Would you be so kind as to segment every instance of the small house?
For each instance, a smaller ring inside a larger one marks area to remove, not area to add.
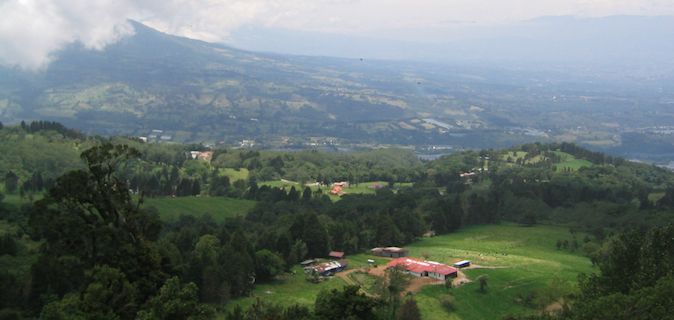
[[[407,256],[408,252],[407,250],[402,248],[396,247],[379,247],[371,249],[371,253],[376,256],[386,257],[393,258],[398,258]]]
[[[335,195],[341,195],[345,192],[343,192],[343,187],[339,186],[333,186],[331,189],[330,194]]]
[[[329,253],[329,257],[335,259],[341,259],[343,258],[345,254],[344,252],[336,251],[332,251]]]

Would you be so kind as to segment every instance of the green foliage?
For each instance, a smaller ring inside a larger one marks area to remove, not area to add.
[[[672,319],[671,309],[674,304],[674,278],[668,276],[658,279],[653,286],[646,286],[626,294],[617,292],[588,301],[582,300],[571,309],[573,315],[568,318],[572,319],[621,319],[625,320],[632,319]]]
[[[486,292],[488,285],[488,279],[489,279],[488,275],[481,275],[477,277],[477,280],[479,284],[479,288],[480,292]]]
[[[46,319],[127,319],[133,319],[137,310],[137,290],[120,270],[104,266],[97,266],[86,273],[88,285],[81,294],[68,293],[62,299],[48,304],[42,309],[41,318]]]
[[[416,302],[413,297],[407,297],[398,310],[396,317],[397,320],[422,320],[421,314]]]
[[[206,306],[199,303],[197,286],[193,283],[184,284],[176,277],[172,277],[165,282],[156,296],[149,300],[145,308],[138,313],[137,319],[147,320],[154,319],[185,319],[189,320],[210,319],[212,315],[212,310]]]
[[[264,281],[268,281],[281,274],[285,269],[285,263],[283,259],[278,255],[267,249],[256,251],[255,256],[256,265],[255,270],[256,280]]]
[[[375,319],[374,309],[381,303],[372,299],[360,292],[360,288],[356,286],[348,286],[341,290],[322,291],[317,297],[314,308],[316,316],[322,319]]]
[[[243,216],[255,206],[255,202],[250,200],[219,197],[159,197],[143,199],[145,207],[153,207],[157,209],[162,220],[169,223],[178,221],[181,215],[187,215],[197,217],[208,215],[217,223],[222,223],[228,218]]]
[[[5,255],[16,256],[18,252],[19,248],[17,243],[15,239],[12,235],[8,234],[3,234],[0,238],[0,256]]]

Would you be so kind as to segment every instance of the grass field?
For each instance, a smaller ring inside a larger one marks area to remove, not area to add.
[[[592,163],[586,160],[582,159],[578,159],[574,157],[574,156],[564,152],[556,151],[554,152],[561,157],[561,162],[556,164],[558,171],[562,168],[566,168],[570,169],[574,171],[579,169],[582,167],[589,167],[593,165]]]
[[[5,194],[4,196],[3,202],[10,205],[15,206],[20,206],[24,204],[30,203],[32,201],[27,197],[22,198],[18,195],[12,194]],[[42,199],[42,194],[34,194],[32,197],[34,201]]]
[[[483,273],[489,277],[487,290],[483,293],[479,291],[479,284],[475,281],[457,288],[447,289],[442,286],[427,286],[415,295],[424,319],[499,319],[508,314],[522,314],[539,312],[546,305],[575,290],[577,276],[580,272],[589,273],[593,271],[590,260],[577,253],[556,249],[556,240],[573,240],[567,228],[550,226],[521,227],[517,225],[489,225],[466,228],[452,234],[419,240],[408,247],[411,256],[418,257],[427,256],[431,260],[447,263],[467,259],[484,268],[464,271],[468,278],[474,280]],[[311,305],[315,296],[320,290],[343,286],[346,282],[336,277],[317,285],[306,282],[300,268],[298,274],[270,284],[257,286],[252,297],[234,300],[227,308],[237,304],[244,306],[252,304],[257,297],[274,303],[287,304],[296,302]],[[386,263],[386,259],[376,258],[366,254],[347,256],[351,269],[365,266],[368,259],[374,258],[380,265]],[[455,298],[454,311],[446,312],[440,301],[451,294]],[[352,274],[355,280],[364,284],[365,290],[373,282],[370,278]],[[585,235],[577,234],[576,239],[582,239]]]
[[[249,174],[249,170],[245,168],[236,169],[230,168],[223,168],[221,169],[220,170],[220,174],[224,176],[227,176],[230,180],[230,182],[234,182],[238,180],[248,180]]]
[[[177,220],[180,215],[185,214],[195,216],[200,216],[207,213],[211,215],[215,221],[220,223],[229,217],[239,216],[245,214],[254,207],[255,201],[217,197],[160,197],[158,198],[145,198],[145,206],[152,206],[158,209],[161,217],[163,221],[170,222]]]
[[[580,272],[589,273],[593,271],[590,261],[581,255],[564,250],[557,250],[555,244],[557,240],[571,240],[572,236],[566,228],[549,226],[523,227],[512,225],[493,225],[467,228],[453,234],[421,240],[408,247],[412,256],[428,255],[431,260],[448,263],[463,259],[467,259],[480,266],[504,268],[465,270],[469,279],[474,279],[483,274],[488,275],[488,290],[484,293],[478,291],[479,285],[476,281],[448,291],[440,286],[430,286],[423,289],[417,296],[424,319],[497,319],[509,314],[518,314],[536,312],[558,298],[575,290],[577,276]],[[455,299],[455,311],[447,314],[441,305],[441,299],[451,293]],[[525,302],[522,297],[532,296],[531,302]],[[577,235],[577,239],[582,239],[583,235]]]
[[[287,274],[283,277],[267,284],[256,285],[255,289],[250,297],[237,299],[227,304],[226,310],[232,310],[237,304],[244,308],[253,304],[258,298],[263,301],[285,305],[298,304],[308,306],[313,306],[316,297],[321,290],[328,290],[342,287],[347,284],[337,276],[316,284],[306,281],[304,272],[301,267],[297,266],[292,269],[295,274]]]

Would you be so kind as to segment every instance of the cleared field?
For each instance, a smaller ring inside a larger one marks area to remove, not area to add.
[[[154,207],[158,210],[163,221],[169,222],[176,221],[181,214],[196,216],[201,216],[205,214],[211,215],[216,222],[221,222],[230,217],[245,215],[248,211],[254,207],[255,201],[217,197],[161,197],[157,198],[146,198],[144,205]]]
[[[221,169],[220,170],[220,174],[224,176],[227,176],[230,180],[230,182],[234,182],[238,180],[247,180],[249,176],[249,170],[245,168],[233,169],[235,168],[223,168]]]
[[[488,289],[484,293],[479,291],[479,283],[475,281],[449,291],[441,286],[430,286],[423,289],[417,295],[424,319],[497,319],[509,314],[520,314],[538,312],[562,296],[576,290],[577,275],[582,272],[589,273],[593,271],[590,261],[579,254],[563,250],[557,250],[555,244],[557,240],[572,240],[573,236],[566,228],[550,226],[522,227],[514,225],[499,225],[495,226],[478,226],[465,229],[453,234],[421,240],[408,247],[412,256],[427,255],[430,260],[449,263],[464,259],[470,260],[475,264],[487,268],[464,271],[468,278],[474,280],[483,274],[488,276]],[[442,299],[451,294],[455,299],[455,310],[449,314],[441,305]],[[576,238],[581,240],[584,235],[577,234]]]
[[[3,195],[5,196],[2,202],[13,206],[21,206],[21,205],[30,203],[31,201],[28,196],[22,198],[18,195],[12,194],[7,194]],[[33,201],[39,200],[43,198],[42,194],[34,194],[32,197]]]
[[[589,167],[593,165],[592,163],[586,160],[582,159],[577,159],[572,155],[563,152],[555,151],[555,153],[561,157],[561,163],[555,164],[558,171],[562,168],[567,168],[574,171],[579,169],[582,167]]]
[[[453,234],[422,239],[407,247],[410,251],[410,255],[450,264],[466,258],[482,268],[463,270],[471,282],[457,288],[447,289],[441,285],[427,286],[415,295],[424,319],[498,319],[510,314],[528,314],[538,312],[561,297],[576,290],[577,275],[582,272],[589,273],[593,271],[590,261],[578,253],[556,249],[556,240],[574,240],[567,228],[552,226],[523,227],[509,224],[468,227]],[[295,268],[297,275],[255,288],[254,297],[239,299],[227,305],[227,309],[237,304],[244,306],[252,304],[256,297],[273,302],[284,304],[299,303],[311,305],[316,294],[322,289],[343,286],[345,282],[336,277],[317,285],[306,282],[300,268]],[[389,260],[365,254],[346,256],[350,262],[349,269],[367,266],[367,259],[375,259],[378,265],[384,264]],[[348,275],[354,281],[363,284],[364,289],[370,289],[373,280],[369,276],[353,273]],[[477,277],[484,274],[488,276],[488,290],[480,293]],[[454,310],[448,313],[441,302],[450,295],[454,297]],[[584,234],[575,234],[576,239],[583,239]]]
[[[557,170],[568,169],[574,171],[579,169],[582,167],[589,167],[594,165],[590,162],[583,159],[578,159],[572,155],[564,152],[558,151],[553,151],[556,155],[560,157],[560,162],[554,164],[557,168]],[[506,152],[501,155],[501,160],[505,161],[509,158],[514,162],[520,160],[522,161],[529,153],[522,151],[517,151],[515,152]],[[535,164],[545,159],[540,155],[539,155],[526,160],[525,164]]]
[[[257,285],[250,297],[247,297],[234,300],[226,305],[226,310],[232,310],[237,304],[244,308],[253,304],[258,299],[267,302],[286,305],[298,304],[308,306],[313,306],[316,297],[321,290],[328,290],[342,287],[347,284],[339,277],[332,277],[325,281],[315,284],[306,280],[304,272],[301,267],[297,266],[292,269],[292,272],[270,283]]]

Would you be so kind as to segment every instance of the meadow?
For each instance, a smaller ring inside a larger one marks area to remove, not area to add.
[[[450,264],[459,260],[467,259],[481,268],[465,270],[465,275],[473,281],[456,288],[448,289],[441,285],[426,286],[415,295],[424,319],[497,319],[510,314],[523,314],[539,312],[564,296],[576,290],[576,280],[579,273],[590,273],[594,271],[589,260],[579,253],[580,249],[573,252],[569,249],[557,250],[556,245],[557,240],[573,241],[574,237],[582,245],[584,234],[571,234],[567,228],[555,226],[522,227],[513,224],[468,227],[451,234],[422,239],[406,247],[410,250],[410,256],[419,257]],[[234,305],[248,306],[257,299],[285,305],[295,303],[312,306],[315,295],[322,290],[344,286],[346,282],[337,276],[319,284],[313,284],[305,280],[300,268],[296,266],[294,275],[288,275],[272,283],[256,286],[252,296],[235,300],[226,306],[229,311]],[[379,265],[386,263],[385,259],[373,257],[364,253],[346,257],[350,263],[349,269],[359,268],[367,265],[367,259],[375,259]],[[485,292],[480,292],[477,278],[481,275],[488,275],[488,286]],[[450,313],[442,304],[448,295],[453,297],[453,309]],[[363,279],[366,290],[371,279]],[[353,279],[358,281],[358,275],[351,274]]]
[[[567,169],[568,170],[575,171],[583,167],[589,167],[594,165],[591,162],[583,159],[579,159],[572,155],[568,153],[560,151],[553,151],[556,155],[560,157],[559,162],[554,164],[557,170]],[[526,164],[532,165],[544,160],[544,157],[540,155],[535,156],[525,161],[524,159],[528,154],[528,152],[522,151],[509,151],[502,154],[500,160],[505,162],[509,158],[514,162],[518,161],[518,160],[522,161]]]
[[[497,319],[509,314],[518,314],[538,312],[562,297],[575,291],[578,273],[590,273],[594,271],[588,258],[581,255],[578,248],[575,253],[567,249],[557,250],[556,245],[557,240],[567,240],[572,243],[574,238],[582,245],[583,234],[571,234],[566,228],[553,226],[522,227],[517,225],[504,224],[500,225],[476,226],[463,229],[455,233],[421,240],[407,247],[411,256],[428,256],[428,259],[450,264],[463,259],[471,260],[474,265],[486,267],[464,271],[468,278],[474,280],[481,275],[488,276],[488,290],[480,293],[478,281],[474,281],[457,288],[447,289],[441,286],[427,286],[416,295],[424,319]],[[454,299],[454,311],[448,312],[442,307],[442,300],[450,294]]]

